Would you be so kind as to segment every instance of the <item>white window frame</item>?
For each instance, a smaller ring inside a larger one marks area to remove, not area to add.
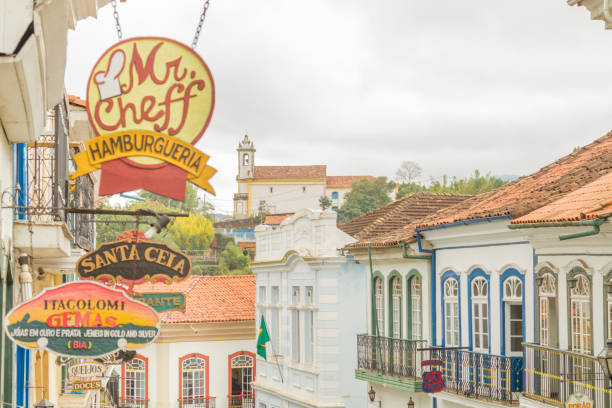
[[[591,293],[590,283],[587,277],[583,274],[576,274],[574,277],[576,280],[575,288],[570,288],[570,298],[571,344],[573,352],[584,354],[592,354],[592,337],[593,331],[591,311]]]
[[[384,336],[385,331],[384,322],[385,321],[384,316],[385,311],[384,304],[384,283],[382,277],[376,277],[374,280],[375,302],[376,314],[377,318],[377,322],[375,322],[378,326],[378,331],[380,336]],[[376,335],[376,331],[372,334]]]
[[[490,318],[489,313],[488,300],[489,286],[488,282],[484,277],[478,276],[471,280],[472,290],[471,296],[472,308],[472,346],[474,351],[488,353],[490,344],[489,321]]]
[[[392,325],[391,330],[392,332],[390,337],[397,338],[401,338],[401,326],[402,322],[401,318],[402,300],[402,289],[401,278],[398,276],[393,276],[390,281],[391,303],[391,307],[392,318],[391,323]]]
[[[460,337],[459,310],[459,285],[457,279],[453,278],[447,278],[444,283],[445,331],[445,345],[448,347],[460,347]]]
[[[505,334],[505,349],[506,355],[513,356],[522,356],[523,354],[522,346],[516,350],[512,350],[512,339],[515,338],[520,337],[522,344],[523,334],[523,301],[522,297],[523,289],[523,283],[520,278],[513,276],[509,276],[503,283],[504,320],[505,324],[504,330]],[[521,310],[520,317],[516,318],[512,318],[512,308],[515,308],[520,305]],[[520,334],[512,333],[513,322],[519,322],[521,329]]]
[[[421,279],[419,275],[413,275],[410,280],[411,302],[411,328],[412,340],[421,340],[422,334],[422,283]]]

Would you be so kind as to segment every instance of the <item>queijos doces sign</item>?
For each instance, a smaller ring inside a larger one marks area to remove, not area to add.
[[[130,283],[140,283],[146,280],[156,282],[161,280],[168,284],[174,281],[184,280],[191,274],[191,259],[180,251],[172,249],[164,243],[147,241],[138,242],[120,241],[102,243],[96,250],[85,254],[77,262],[76,269],[78,276],[82,279],[90,279],[113,283],[119,281]]]
[[[188,180],[214,195],[214,190],[208,181],[217,171],[206,164],[210,157],[194,147],[208,126],[214,105],[215,93],[212,76],[206,64],[192,48],[170,39],[155,37],[140,37],[121,41],[105,51],[93,68],[87,86],[87,111],[92,128],[98,136],[86,142],[86,150],[75,155],[77,170],[71,177],[77,177],[101,168],[100,195],[108,195],[142,188],[183,202],[185,193],[185,184]]]
[[[144,304],[128,297],[123,291],[112,289],[99,283],[82,281],[69,283],[44,290],[40,295],[16,307],[7,314],[5,321],[5,328],[9,337],[18,344],[31,349],[46,348],[60,355],[72,357],[99,357],[123,349],[137,349],[154,341],[159,332],[159,319],[156,312]]]
[[[100,377],[104,375],[106,367],[102,364],[97,362],[82,362],[69,366],[68,369],[71,378],[87,379],[91,378]]]

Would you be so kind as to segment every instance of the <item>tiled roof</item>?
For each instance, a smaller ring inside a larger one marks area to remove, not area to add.
[[[338,226],[341,230],[359,240],[349,246],[355,247],[371,245],[387,245],[386,237],[412,223],[438,211],[466,200],[473,197],[469,195],[449,194],[415,193],[397,200],[387,205],[364,214]],[[399,243],[397,239],[392,243]]]
[[[292,179],[315,178],[326,178],[326,165],[306,165],[304,166],[254,166],[254,179]]]
[[[612,212],[612,172],[607,174],[584,186],[545,206],[537,209],[526,215],[512,221],[513,224],[526,223],[553,222],[566,221],[576,221],[588,219],[595,219],[601,216]]]
[[[242,321],[255,320],[255,275],[247,275],[201,276],[197,275],[171,285],[161,283],[145,283],[137,286],[133,289],[138,293],[150,293],[157,292],[162,293],[177,292],[184,293],[186,300],[185,313],[177,311],[160,312],[162,323],[196,323]]]
[[[263,223],[263,224],[268,225],[280,225],[281,222],[285,219],[293,215],[295,213],[285,213],[283,214],[275,214],[267,215]]]
[[[373,179],[373,176],[328,176],[326,183],[326,188],[330,189],[331,188],[351,188],[354,183],[362,180],[363,179]]]
[[[75,105],[83,107],[85,107],[87,106],[86,101],[81,99],[78,97],[74,95],[68,95],[68,99],[69,103]]]
[[[592,143],[566,156],[530,175],[518,179],[489,192],[484,193],[441,211],[423,220],[417,227],[426,227],[472,219],[478,219],[499,216],[520,217],[557,200],[569,193],[582,187],[612,170],[612,131]]]

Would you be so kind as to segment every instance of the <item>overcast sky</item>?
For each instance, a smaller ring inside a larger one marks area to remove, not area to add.
[[[216,84],[216,104],[212,122],[197,146],[212,157],[209,163],[219,171],[211,181],[218,196],[207,195],[219,209],[231,211],[237,168],[236,146],[246,131],[256,145],[256,165],[327,164],[328,175],[366,174],[392,176],[403,159],[417,162],[423,167],[423,180],[444,175],[466,176],[476,169],[496,175],[526,175],[612,130],[612,31],[605,31],[601,21],[591,21],[585,7],[570,7],[564,0],[513,1],[451,0],[424,1],[406,0],[293,0],[212,0],[197,49],[210,68]],[[118,5],[124,38],[144,35],[165,36],[190,44],[203,2],[192,0],[129,0]],[[97,58],[117,40],[110,4],[102,9],[97,19],[83,20],[69,36],[67,79],[68,92],[84,98],[87,78]]]

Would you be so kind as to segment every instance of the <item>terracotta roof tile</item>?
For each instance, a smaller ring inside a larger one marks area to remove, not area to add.
[[[247,275],[201,276],[195,275],[173,285],[144,283],[133,288],[137,293],[168,292],[179,292],[184,294],[186,299],[186,306],[185,313],[173,311],[159,313],[164,323],[195,323],[241,321],[255,320],[255,275]]]
[[[364,179],[374,179],[374,176],[328,176],[326,183],[326,188],[330,189],[331,188],[351,188],[354,183],[360,181]]]
[[[387,205],[364,214],[338,226],[341,230],[359,240],[348,246],[355,247],[373,245],[397,244],[402,239],[414,235],[408,231],[398,235],[394,233],[419,220],[444,208],[454,205],[472,197],[470,195],[448,194],[415,193],[397,200]]]
[[[69,103],[75,105],[83,107],[87,107],[86,101],[74,95],[70,95],[69,93],[68,98]]]
[[[557,200],[569,193],[582,187],[612,170],[612,132],[611,132],[573,153],[566,156],[530,175],[518,179],[489,192],[481,194],[426,218],[417,227],[426,227],[472,219],[477,219],[498,216],[520,217]]]
[[[326,165],[306,165],[302,166],[254,166],[254,179],[291,179],[314,178],[326,178]]]
[[[263,224],[268,225],[280,225],[281,222],[285,219],[295,214],[293,213],[286,213],[282,214],[273,214],[267,215],[263,223]]]
[[[576,221],[588,219],[595,219],[601,216],[612,212],[612,172],[607,174],[584,186],[545,206],[541,207],[526,215],[512,221],[513,224],[526,223],[553,222],[564,221]]]

